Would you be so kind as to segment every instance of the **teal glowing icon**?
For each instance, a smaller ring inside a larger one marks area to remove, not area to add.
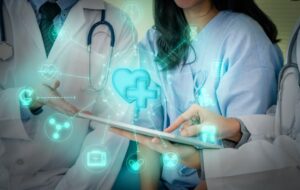
[[[93,150],[89,152],[87,152],[87,167],[92,167],[96,168],[100,167],[100,168],[108,166],[107,165],[107,153],[103,151],[97,150]]]
[[[137,172],[139,172],[144,163],[144,160],[142,159],[138,159],[140,160],[129,160],[129,165],[132,171]]]
[[[112,80],[114,88],[123,99],[128,103],[135,103],[136,116],[140,111],[140,110],[145,108],[148,106],[148,102],[152,99],[153,100],[158,98],[159,94],[159,88],[155,86],[154,87],[150,87],[151,82],[151,78],[148,72],[142,69],[140,69],[132,71],[128,69],[117,69],[113,74],[113,78]]]
[[[163,156],[163,163],[165,167],[170,169],[174,168],[178,165],[179,161],[180,158],[179,158],[178,154],[177,154],[173,152],[167,152],[169,153],[164,153]]]
[[[126,162],[127,168],[129,171],[136,174],[140,172],[144,167],[145,163],[144,159],[139,159],[137,153],[135,153],[133,154],[128,157]]]
[[[147,81],[142,79],[137,79],[135,86],[127,88],[126,96],[130,99],[134,101],[137,109],[146,108],[149,99],[156,99],[157,97],[157,91],[149,89],[148,86]]]
[[[216,104],[212,98],[209,93],[206,89],[207,88],[201,88],[198,93],[197,96],[197,100],[198,104],[202,106],[203,107],[207,108],[210,107],[214,107]]]
[[[57,67],[55,65],[51,64],[43,64],[40,69],[39,72],[42,77],[47,80],[49,80],[53,79],[57,76],[59,72]]]
[[[198,33],[197,29],[198,31],[198,27],[196,26],[190,26],[189,28],[190,36],[190,40],[193,41],[197,41]]]
[[[87,171],[95,173],[100,173],[106,170],[106,169],[110,168],[111,160],[112,160],[110,157],[110,149],[107,149],[107,147],[105,147],[99,144],[100,145],[92,145],[85,147],[85,148],[82,154],[84,155],[82,158],[82,163]]]
[[[32,101],[33,103],[33,98],[34,92],[32,88],[23,88],[19,93],[19,100],[21,104],[21,105],[26,107],[30,105],[31,105]]]
[[[46,134],[49,139],[56,142],[60,142],[65,140],[70,137],[73,128],[72,123],[70,119],[64,115],[60,114],[55,114],[51,116],[50,116],[45,123],[44,128]]]
[[[212,144],[216,144],[218,142],[217,135],[217,130],[216,126],[212,125],[208,125],[204,126],[201,130],[200,135],[200,140],[203,142]]]

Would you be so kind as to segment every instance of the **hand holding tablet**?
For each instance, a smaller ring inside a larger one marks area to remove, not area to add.
[[[185,145],[193,146],[198,149],[219,149],[223,147],[219,144],[215,144],[205,143],[201,141],[195,137],[186,137],[178,136],[168,133],[155,130],[151,129],[144,128],[139,126],[114,121],[98,117],[93,116],[89,114],[84,113],[80,113],[79,112],[78,117],[85,119],[92,120],[92,121],[104,124],[109,125],[117,130],[112,129],[112,131],[135,141],[139,141],[140,140],[136,138],[138,134],[141,139],[144,135],[144,137],[148,137],[147,139],[149,139],[149,137],[153,138],[158,138],[162,140],[169,141],[173,143]]]

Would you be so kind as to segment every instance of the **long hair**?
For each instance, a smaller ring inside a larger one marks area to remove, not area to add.
[[[184,14],[183,9],[179,8],[175,3],[174,0],[154,0],[154,16],[155,28],[158,32],[158,35],[156,43],[158,48],[158,54],[155,60],[165,69],[171,69],[179,65],[182,61],[186,63],[188,56],[190,47],[191,47],[190,33],[189,26]],[[225,10],[229,10],[235,12],[243,13],[249,16],[258,22],[265,32],[266,34],[273,43],[278,43],[277,37],[278,33],[277,29],[275,25],[272,21],[257,5],[253,0],[212,0],[214,6],[220,11]]]

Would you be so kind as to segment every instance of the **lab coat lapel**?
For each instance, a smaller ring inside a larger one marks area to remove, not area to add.
[[[17,20],[21,20],[24,22],[21,22],[26,30],[26,31],[34,42],[41,54],[45,56],[46,57],[45,49],[44,46],[41,34],[37,21],[36,16],[32,7],[28,1],[26,0],[21,0],[20,2],[19,0],[20,6],[19,5],[18,9],[20,12],[20,14],[15,16],[19,17]]]
[[[62,52],[66,45],[74,39],[75,35],[83,28],[86,22],[86,20],[84,14],[85,9],[100,10],[105,8],[104,4],[102,0],[81,0],[72,8],[60,32],[51,50],[48,58],[50,62],[54,62],[57,57],[59,56],[60,52]],[[85,31],[87,36],[88,32],[88,31],[89,27],[86,27]]]
[[[48,56],[49,61],[55,61],[55,60],[63,50],[68,43],[73,39],[80,29],[84,26],[85,20],[84,16],[84,12],[82,8],[81,3],[79,2],[72,8],[66,20],[57,37],[50,52],[49,57]]]

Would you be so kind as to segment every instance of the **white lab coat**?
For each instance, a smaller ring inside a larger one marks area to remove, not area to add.
[[[76,96],[76,100],[70,100],[72,104],[101,116],[106,117],[111,117],[117,120],[126,121],[124,116],[129,119],[129,115],[123,113],[131,113],[110,87],[110,77],[107,89],[101,93],[87,93],[88,81],[83,77],[88,77],[88,54],[86,44],[87,34],[92,24],[100,20],[100,10],[106,8],[106,18],[114,27],[116,39],[115,55],[112,64],[112,68],[125,67],[134,67],[134,63],[131,59],[134,55],[133,51],[136,40],[136,33],[126,16],[118,10],[110,5],[99,0],[81,0],[72,8],[47,59],[40,31],[33,9],[27,0],[5,0],[5,12],[4,16],[8,41],[14,46],[14,57],[7,62],[0,62],[0,189],[101,189],[110,189],[119,171],[128,146],[128,141],[107,131],[105,125],[89,133],[89,121],[75,118],[73,122],[74,127],[71,137],[63,142],[52,142],[45,134],[43,127],[48,117],[57,112],[46,107],[41,115],[37,116],[31,115],[30,121],[22,122],[20,114],[20,106],[18,95],[20,88],[27,86],[35,86],[42,82],[48,82],[40,77],[39,70],[42,64],[49,63],[55,64],[61,72],[56,78],[61,81],[60,93],[65,96]],[[86,147],[100,144],[108,149],[111,163],[108,169],[99,173],[91,172],[85,169],[83,160]],[[93,77],[100,77],[102,72],[102,65],[107,57],[110,41],[110,37],[102,35],[104,29],[98,28],[93,37],[92,55],[93,61]]]
[[[295,140],[285,135],[277,136],[274,140],[274,117],[263,115],[258,116],[252,116],[241,118],[244,123],[251,134],[251,141],[244,145],[238,149],[208,150],[204,150],[203,153],[205,176],[209,190],[219,190],[223,189],[238,190],[280,190],[284,189],[289,190],[295,190],[300,188],[300,133]]]

